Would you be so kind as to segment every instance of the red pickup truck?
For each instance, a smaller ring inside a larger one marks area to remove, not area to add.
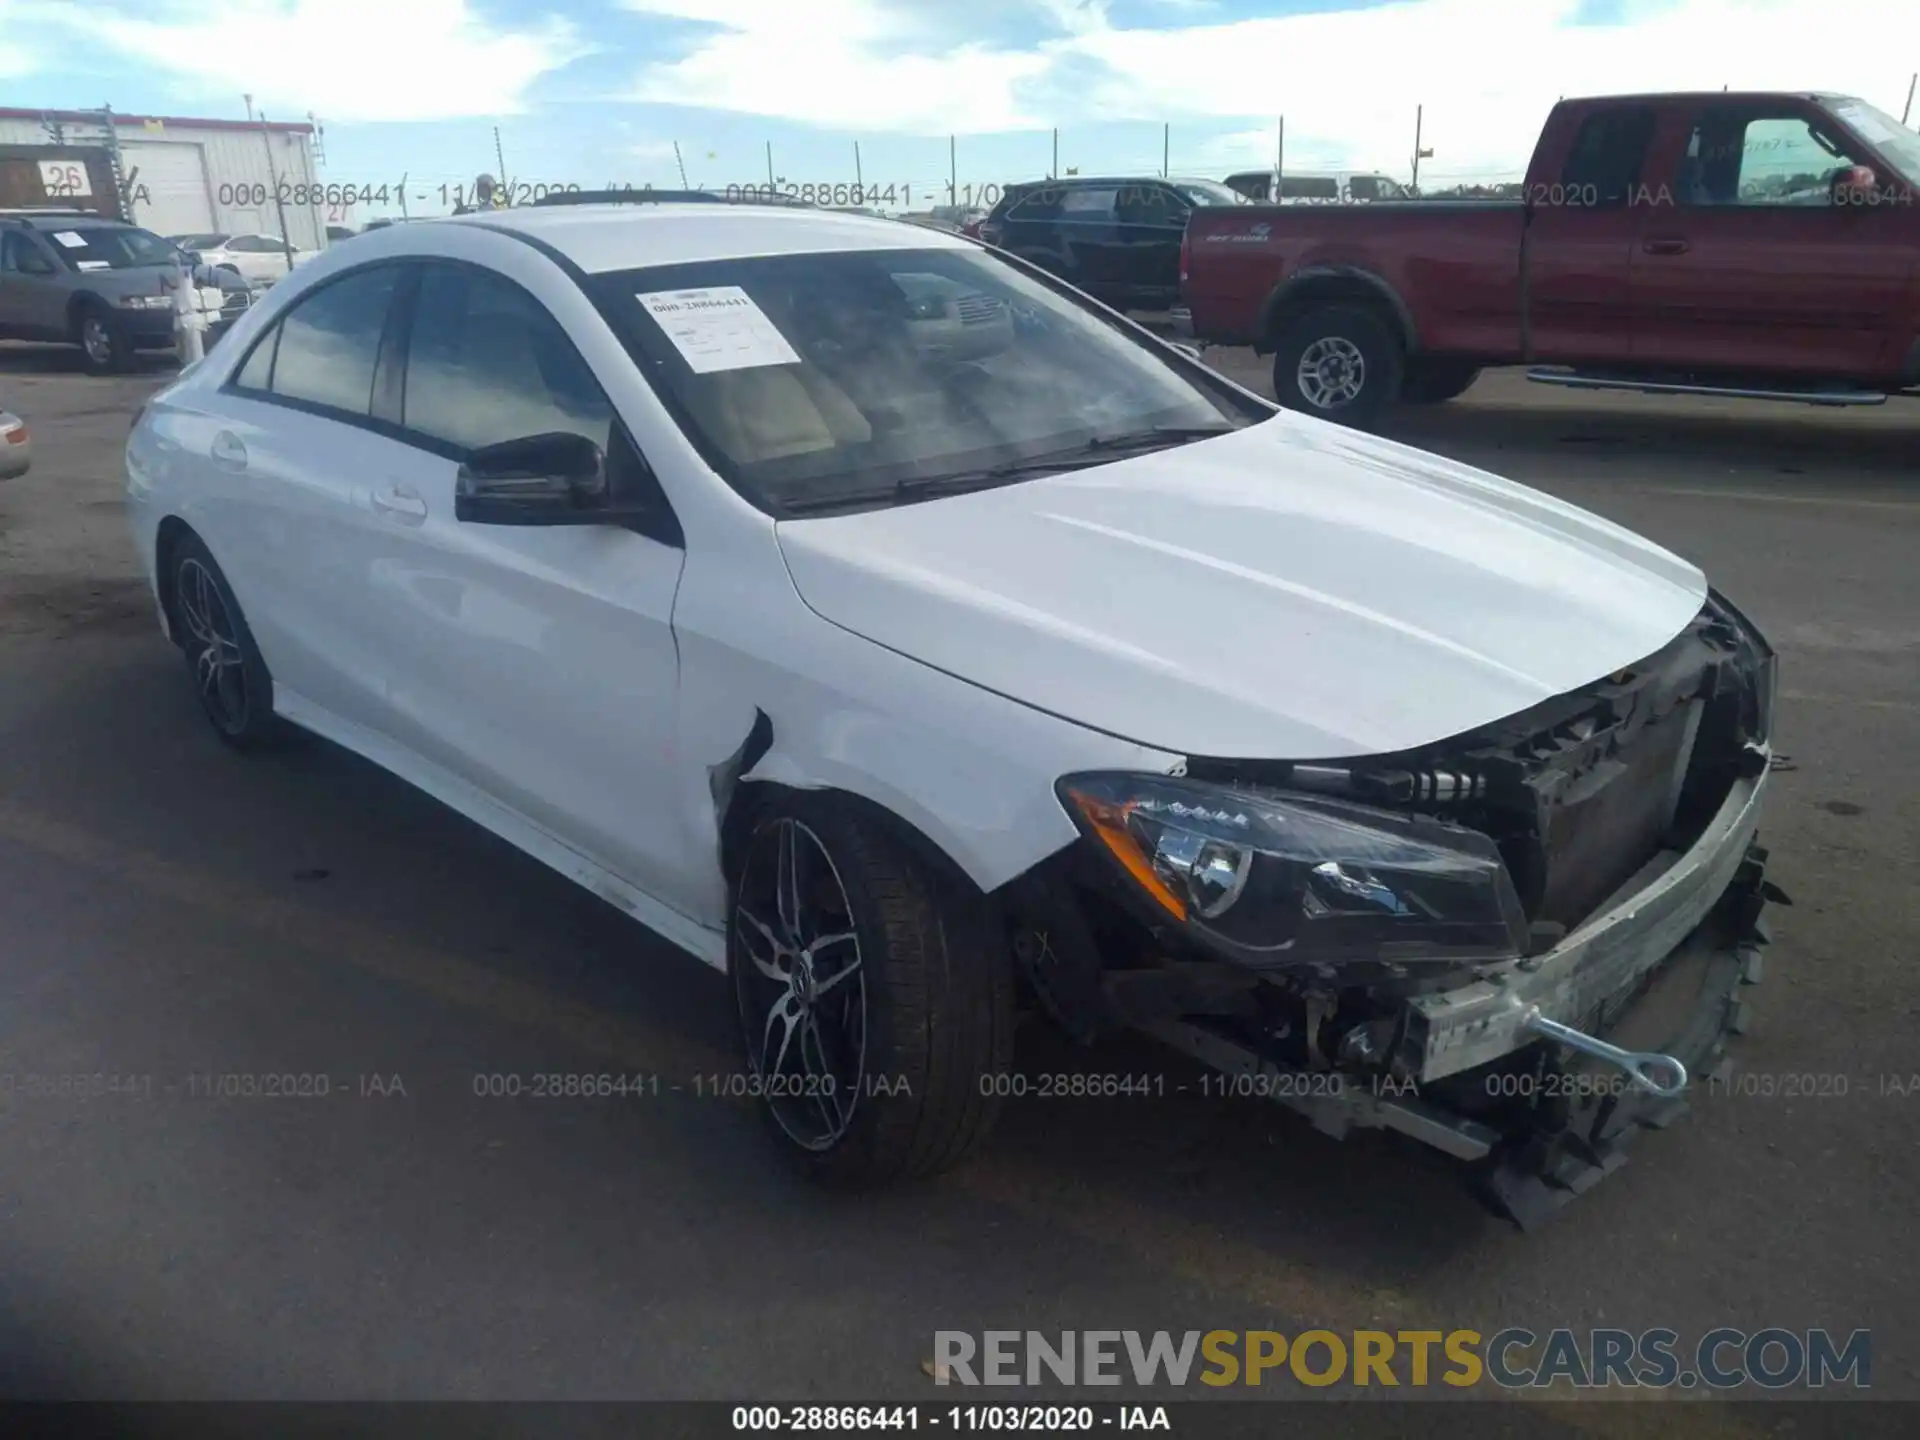
[[[1533,365],[1529,378],[1562,385],[1869,404],[1920,386],[1920,136],[1863,101],[1829,95],[1719,92],[1580,99],[1555,105],[1542,131],[1519,200],[1379,202],[1352,206],[1238,206],[1195,209],[1186,230],[1175,328],[1189,339],[1250,346],[1274,357],[1274,391],[1284,406],[1363,425],[1392,402],[1441,402],[1464,392],[1483,365]]]

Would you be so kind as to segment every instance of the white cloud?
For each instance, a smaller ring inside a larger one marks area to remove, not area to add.
[[[641,13],[708,22],[722,28],[679,60],[650,66],[642,71],[633,99],[791,119],[835,129],[933,134],[1031,128],[1047,123],[1015,101],[1015,86],[1040,77],[1052,62],[1045,50],[1008,51],[983,42],[954,44],[948,32],[955,16],[929,16],[894,0],[626,0],[627,8]]]
[[[1671,90],[1823,88],[1855,92],[1897,107],[1911,56],[1920,53],[1920,9],[1904,0],[1681,0],[1637,6],[1634,25],[1574,27],[1577,0],[1412,0],[1376,9],[1272,18],[1170,30],[1107,31],[1075,41],[1076,52],[1101,60],[1111,77],[1085,98],[1089,117],[1235,119],[1257,109],[1287,116],[1289,155],[1403,174],[1410,167],[1416,104],[1425,106],[1422,144],[1436,151],[1422,177],[1522,169],[1547,108],[1562,95]],[[1270,159],[1273,141],[1264,132],[1246,156],[1254,165]],[[1875,36],[1874,47],[1856,46],[1850,37]]]
[[[42,65],[40,56],[18,39],[20,9],[9,0],[0,0],[0,79],[22,77],[32,73]]]
[[[1287,115],[1287,154],[1309,165],[1408,170],[1416,104],[1425,105],[1423,179],[1515,172],[1526,164],[1541,118],[1559,95],[1693,88],[1825,88],[1860,93],[1896,111],[1920,43],[1920,5],[1910,0],[1621,0],[1632,25],[1578,26],[1579,0],[1414,0],[1366,9],[1212,23],[1172,0],[1163,25],[1116,28],[1105,0],[1025,0],[1028,14],[1050,24],[1052,37],[1020,49],[951,43],[956,16],[987,30],[981,0],[934,19],[907,0],[623,0],[629,9],[714,24],[682,58],[643,69],[637,99],[768,116],[842,130],[973,133],[1121,120],[1171,121],[1177,161],[1212,168],[1267,164],[1274,150],[1267,115]],[[1233,135],[1182,148],[1179,128],[1237,124]]]
[[[233,106],[244,92],[274,118],[296,118],[311,110],[334,121],[410,121],[520,113],[527,90],[539,77],[588,52],[573,23],[554,16],[517,29],[493,25],[479,18],[466,0],[230,0],[209,4],[172,2],[123,9],[108,3],[32,6],[34,19],[81,35],[178,81],[187,96],[217,95]]]

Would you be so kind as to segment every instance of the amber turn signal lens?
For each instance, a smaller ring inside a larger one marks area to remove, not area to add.
[[[1127,821],[1135,802],[1114,804],[1069,789],[1068,793],[1096,835],[1147,893],[1179,920],[1187,920],[1187,904],[1163,882],[1127,826]]]

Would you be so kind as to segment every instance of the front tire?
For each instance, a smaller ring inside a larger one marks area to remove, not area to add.
[[[80,348],[84,367],[90,374],[107,375],[124,371],[131,362],[131,345],[124,325],[102,305],[88,303],[81,306],[74,317],[74,341]]]
[[[785,1155],[813,1178],[861,1187],[929,1175],[954,1166],[987,1136],[1001,1104],[997,1082],[1011,1067],[1013,991],[1010,956],[988,923],[981,898],[896,838],[884,824],[830,798],[800,795],[764,806],[752,819],[730,898],[729,960],[747,1060],[765,1116]]]
[[[189,533],[175,542],[168,557],[169,618],[175,640],[183,651],[201,708],[220,740],[239,751],[254,751],[282,741],[286,730],[272,710],[272,679],[228,583],[204,542]]]
[[[1342,304],[1312,310],[1287,324],[1275,346],[1273,379],[1276,399],[1283,407],[1356,428],[1368,428],[1399,395],[1404,361],[1400,342],[1377,312],[1362,306]]]

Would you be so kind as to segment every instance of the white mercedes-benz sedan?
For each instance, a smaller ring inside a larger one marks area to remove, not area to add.
[[[1027,264],[962,237],[881,219],[776,208],[653,205],[537,209],[386,228],[304,263],[138,416],[127,449],[129,511],[160,614],[215,732],[251,752],[295,726],[361,754],[586,886],[731,979],[749,1080],[784,1148],[810,1170],[854,1181],[926,1173],[957,1161],[1028,1081],[1010,1066],[1015,1010],[1039,1010],[1082,1041],[1142,1029],[1217,1071],[1195,1093],[1268,1096],[1330,1132],[1387,1127],[1456,1155],[1498,1208],[1528,1224],[1614,1166],[1634,1125],[1663,1121],[1741,1021],[1740,985],[1757,979],[1767,881],[1755,831],[1769,767],[1775,660],[1763,637],[1685,561],[1566,503],[1404,446],[1283,412]],[[1088,1093],[1171,1093],[1173,1080],[1087,1074]]]

